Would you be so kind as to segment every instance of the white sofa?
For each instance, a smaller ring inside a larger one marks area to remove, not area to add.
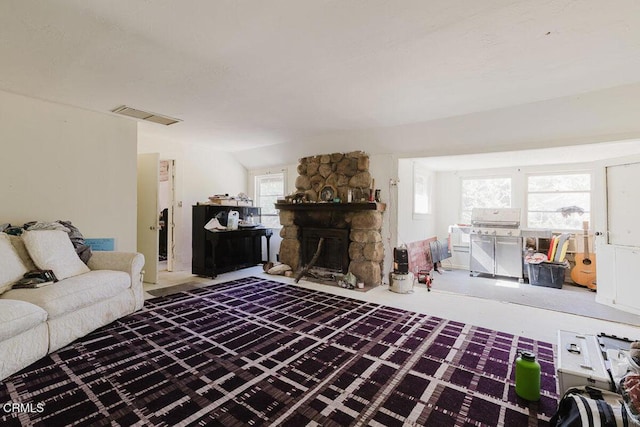
[[[94,252],[87,265],[88,271],[65,278],[55,283],[36,289],[10,289],[0,294],[0,381],[48,354],[68,344],[94,330],[143,307],[144,299],[142,281],[143,255],[138,253],[112,252]],[[15,236],[8,236],[21,260],[28,270],[33,269],[34,263],[22,243]],[[3,261],[6,271],[12,269],[6,265],[8,256]]]

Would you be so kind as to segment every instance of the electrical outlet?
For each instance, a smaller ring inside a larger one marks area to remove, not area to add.
[[[399,180],[397,179],[392,179],[394,178],[390,179],[390,185],[393,186],[397,186],[399,182]]]

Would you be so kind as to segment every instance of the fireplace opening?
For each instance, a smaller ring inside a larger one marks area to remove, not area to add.
[[[325,228],[315,228],[305,227],[301,229],[301,245],[302,265],[307,265],[313,257],[317,249],[320,238],[324,238],[323,244],[320,254],[313,267],[314,268],[320,268],[335,272],[346,274],[349,268],[349,229]]]

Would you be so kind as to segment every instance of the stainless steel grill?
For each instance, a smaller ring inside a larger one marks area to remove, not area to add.
[[[519,227],[520,223],[520,208],[498,208],[494,209],[474,208],[472,212],[472,225],[470,239],[470,274],[481,273],[497,276],[516,277],[523,282],[522,247],[522,239]]]
[[[520,222],[520,208],[499,208],[495,209],[479,208],[472,209],[472,217],[471,221],[472,225],[471,234],[481,234],[497,236],[519,236],[520,232],[519,228]]]

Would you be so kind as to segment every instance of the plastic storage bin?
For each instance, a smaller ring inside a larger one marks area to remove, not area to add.
[[[537,264],[527,264],[528,270],[529,283],[532,285],[556,288],[561,289],[563,285],[565,276],[566,266],[564,263],[559,263],[544,262]]]

